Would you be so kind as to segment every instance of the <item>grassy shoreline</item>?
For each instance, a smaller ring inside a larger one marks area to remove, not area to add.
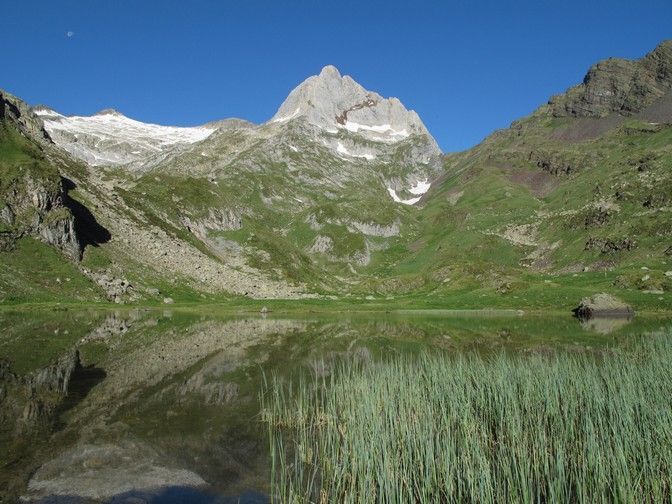
[[[330,377],[305,377],[292,384],[273,377],[262,395],[262,418],[269,428],[274,496],[281,502],[667,502],[672,496],[672,381],[668,366],[672,355],[672,331],[667,331],[627,348],[599,352],[538,354],[512,357],[498,354],[488,358],[474,354],[422,355],[419,359],[401,357],[365,364],[345,360]]]
[[[92,303],[62,302],[38,302],[0,303],[0,311],[19,311],[23,312],[40,311],[92,310],[107,311],[152,310],[171,310],[185,312],[255,315],[260,315],[262,307],[266,307],[268,316],[283,314],[310,314],[355,313],[367,314],[371,313],[441,315],[450,316],[486,315],[490,314],[516,316],[552,316],[572,315],[571,308],[552,306],[502,306],[490,305],[456,306],[446,303],[434,302],[429,306],[418,303],[373,302],[367,301],[297,300],[271,299],[264,300],[240,299],[240,300],[216,302],[176,302],[171,304],[153,303],[135,303],[117,304],[106,302]],[[656,316],[672,315],[672,305],[662,307],[652,306],[639,307],[635,304],[635,315]]]

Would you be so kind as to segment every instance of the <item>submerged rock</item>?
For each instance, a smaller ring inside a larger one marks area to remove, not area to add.
[[[627,304],[611,295],[605,293],[601,293],[583,299],[579,305],[573,309],[575,316],[582,319],[589,319],[598,316],[613,316],[630,317],[634,315],[634,310]]]

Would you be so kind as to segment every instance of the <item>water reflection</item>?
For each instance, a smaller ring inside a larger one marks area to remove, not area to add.
[[[587,319],[581,319],[580,322],[583,328],[589,331],[605,335],[610,334],[626,326],[632,322],[632,317],[595,317]]]
[[[269,478],[267,445],[264,428],[258,421],[258,399],[263,373],[290,375],[302,371],[328,376],[340,359],[354,359],[364,363],[393,353],[471,349],[488,352],[502,349],[577,348],[619,345],[629,340],[629,335],[659,329],[670,322],[653,319],[597,321],[582,325],[570,317],[553,319],[517,316],[454,317],[433,313],[321,316],[287,318],[274,313],[235,318],[157,311],[128,310],[112,312],[0,313],[0,421],[0,498],[44,502],[265,502]]]

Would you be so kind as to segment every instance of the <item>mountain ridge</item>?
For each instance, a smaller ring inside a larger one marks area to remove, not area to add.
[[[98,247],[84,246],[80,268],[98,286],[133,284],[133,290],[102,294],[115,302],[162,298],[193,299],[216,296],[281,297],[395,297],[442,298],[459,295],[478,303],[479,296],[508,306],[537,295],[539,304],[550,298],[542,289],[549,280],[564,293],[588,294],[583,278],[623,297],[644,295],[649,306],[665,302],[672,286],[665,261],[672,252],[670,122],[666,72],[669,41],[650,58],[613,67],[622,72],[607,79],[593,76],[505,129],[495,132],[467,151],[442,155],[430,134],[398,100],[381,98],[330,66],[298,85],[270,120],[258,125],[236,120],[210,124],[211,134],[192,143],[168,147],[126,164],[93,165],[73,158],[56,144],[34,138],[43,156],[77,187],[69,193],[93,212],[112,237]],[[637,109],[621,106],[633,88],[633,68],[648,71],[637,78],[649,86]],[[592,100],[596,108],[592,116],[559,112]],[[0,276],[0,299],[8,294],[12,279]],[[616,101],[593,101],[605,88]],[[42,134],[39,128],[28,128],[27,138]],[[36,295],[26,287],[23,299]],[[41,122],[28,111],[33,125]]]

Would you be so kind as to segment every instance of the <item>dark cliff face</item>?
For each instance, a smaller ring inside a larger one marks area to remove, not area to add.
[[[628,60],[613,58],[600,62],[590,68],[582,84],[569,89],[565,94],[553,97],[549,102],[552,114],[557,117],[603,117],[615,113],[626,116],[640,112],[662,97],[672,92],[672,39],[663,42],[655,49],[640,60]]]
[[[71,259],[79,260],[81,255],[81,245],[75,229],[75,218],[67,204],[67,192],[61,176],[45,157],[42,145],[49,144],[49,137],[42,127],[40,120],[32,114],[26,104],[11,95],[0,91],[0,249],[11,248],[15,240],[28,235],[36,237],[60,250]]]
[[[43,141],[47,143],[51,143],[51,139],[43,126],[41,121],[35,115],[31,113],[29,106],[21,100],[10,94],[0,89],[0,121],[11,123],[16,126],[23,135],[39,142]]]

